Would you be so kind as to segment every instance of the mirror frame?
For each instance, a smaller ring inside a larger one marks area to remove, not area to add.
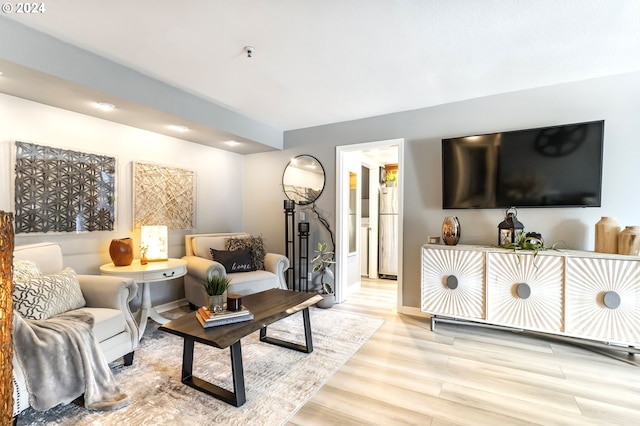
[[[294,201],[295,204],[300,205],[307,205],[314,204],[323,192],[326,185],[326,173],[324,168],[321,162],[315,157],[311,155],[306,154],[302,154],[294,157],[288,162],[283,172],[282,178],[281,182],[283,191],[287,199]],[[310,159],[318,164],[318,165],[322,171],[322,187],[317,194],[312,200],[299,200],[303,197],[299,197],[291,198],[290,193],[286,190],[285,183],[285,176],[289,167],[295,167],[291,164],[301,157],[304,157]]]

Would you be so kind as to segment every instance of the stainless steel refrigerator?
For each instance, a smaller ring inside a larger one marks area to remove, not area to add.
[[[382,186],[380,190],[379,217],[379,266],[378,271],[380,276],[393,277],[397,277],[398,259],[398,206],[397,187],[390,187]]]

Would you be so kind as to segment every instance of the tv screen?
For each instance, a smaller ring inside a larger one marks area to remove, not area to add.
[[[443,209],[530,207],[599,207],[601,202],[604,120],[549,127],[443,139],[442,146]]]

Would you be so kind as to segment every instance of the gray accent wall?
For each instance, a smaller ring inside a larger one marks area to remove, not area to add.
[[[518,209],[518,217],[528,231],[541,232],[547,244],[557,243],[572,249],[594,250],[594,226],[601,216],[614,216],[622,225],[640,225],[640,190],[636,184],[640,159],[640,72],[509,93],[394,114],[285,132],[283,151],[248,155],[245,160],[244,217],[245,229],[261,233],[279,249],[284,249],[284,218],[282,206],[284,195],[280,187],[282,172],[290,158],[299,154],[312,154],[324,164],[328,182],[316,205],[330,221],[334,231],[336,222],[335,201],[335,151],[337,146],[400,138],[405,138],[403,265],[402,306],[413,312],[420,306],[420,247],[427,241],[427,235],[440,235],[442,221],[446,215],[458,215],[462,226],[461,244],[497,244],[497,224],[504,219],[504,210],[442,210],[441,205],[441,138],[605,119],[605,133],[602,208],[554,208]],[[317,224],[312,224],[312,240],[325,240]]]

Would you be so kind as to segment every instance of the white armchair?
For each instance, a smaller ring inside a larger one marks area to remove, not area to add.
[[[197,234],[185,236],[185,243],[186,255],[182,258],[187,261],[187,274],[184,278],[185,296],[192,308],[205,305],[207,297],[201,284],[212,276],[226,276],[231,279],[228,292],[241,295],[247,295],[274,288],[287,289],[285,278],[285,272],[289,267],[289,259],[283,255],[272,253],[266,253],[264,259],[264,269],[247,272],[236,272],[228,273],[221,263],[212,260],[210,249],[227,250],[227,239],[232,238],[249,238],[250,234],[242,233],[213,233],[211,234]]]
[[[129,307],[129,302],[137,295],[137,284],[131,279],[107,276],[93,275],[78,275],[78,281],[86,306],[77,309],[91,313],[94,318],[93,334],[99,345],[107,362],[112,362],[123,356],[124,365],[132,365],[134,352],[138,345],[138,327]],[[63,270],[62,248],[56,243],[39,243],[20,246],[16,246],[14,250],[14,260],[25,260],[35,262],[41,274],[46,275],[58,274]],[[29,399],[25,379],[25,374],[22,370],[14,355],[13,365],[14,371],[14,416],[29,407]]]

